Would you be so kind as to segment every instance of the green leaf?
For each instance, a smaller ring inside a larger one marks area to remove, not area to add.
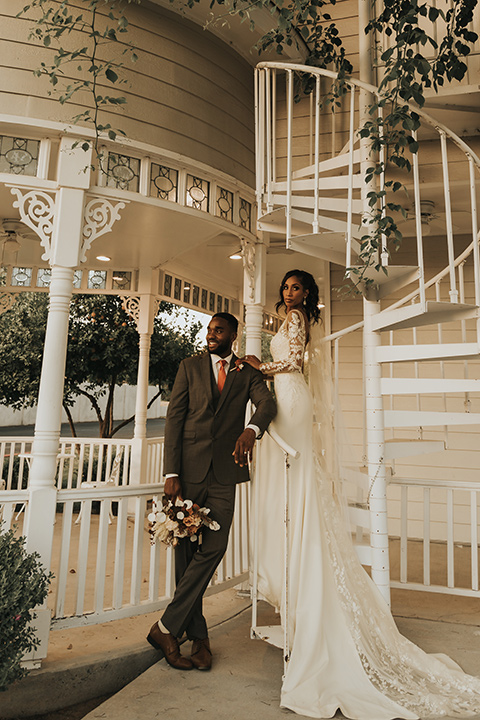
[[[118,79],[118,74],[110,67],[106,69],[105,74],[107,78],[110,82],[115,83]]]

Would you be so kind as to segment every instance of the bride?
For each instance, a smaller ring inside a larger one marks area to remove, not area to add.
[[[297,459],[290,459],[290,539],[289,616],[290,658],[282,686],[281,705],[302,715],[317,718],[332,718],[339,708],[345,716],[354,720],[390,720],[394,718],[469,717],[480,715],[480,679],[465,674],[457,664],[444,655],[428,655],[399,633],[385,601],[357,559],[333,489],[335,480],[329,470],[319,441],[314,439],[314,405],[318,408],[323,398],[313,398],[304,377],[305,350],[319,353],[316,344],[309,340],[319,319],[318,288],[311,274],[293,269],[282,280],[277,308],[284,307],[288,315],[271,344],[273,362],[263,363],[253,355],[237,359],[237,364],[248,363],[265,374],[274,376],[278,413],[273,423],[278,433],[301,454]],[[284,470],[283,453],[267,434],[260,445],[261,467],[269,470],[259,479],[259,593],[282,613],[285,604],[282,559],[278,551],[283,539],[283,497],[279,486]],[[316,418],[328,424],[328,402],[323,401],[326,417]],[[311,362],[313,372],[318,362]]]

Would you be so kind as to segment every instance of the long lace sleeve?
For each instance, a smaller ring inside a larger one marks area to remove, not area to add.
[[[300,311],[293,310],[288,313],[285,331],[288,340],[289,350],[287,358],[277,361],[262,363],[259,368],[262,373],[268,374],[272,374],[288,372],[302,372],[306,341],[306,329],[304,317]]]

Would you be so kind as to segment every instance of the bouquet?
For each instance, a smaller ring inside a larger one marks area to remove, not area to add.
[[[158,539],[168,545],[176,546],[181,538],[188,538],[193,542],[201,539],[201,531],[204,526],[215,531],[220,530],[220,524],[208,517],[210,509],[205,507],[201,508],[190,500],[184,500],[177,497],[174,501],[164,496],[162,500],[162,507],[158,510],[156,500],[153,501],[152,512],[148,515],[150,536],[152,546]]]

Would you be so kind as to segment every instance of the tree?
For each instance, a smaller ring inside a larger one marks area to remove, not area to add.
[[[77,436],[70,409],[79,395],[87,397],[97,417],[100,437],[111,437],[121,428],[133,420],[133,416],[113,427],[114,392],[117,386],[136,383],[138,363],[138,335],[134,321],[123,311],[120,297],[112,295],[79,295],[72,298],[63,404],[73,436]],[[0,334],[2,338],[0,349],[0,402],[16,409],[33,406],[37,402],[48,306],[48,295],[40,293],[21,293],[12,308],[0,316]],[[159,388],[149,405],[172,385],[180,359],[198,351],[198,334],[202,324],[187,319],[184,330],[180,332],[169,327],[178,310],[172,303],[162,303],[160,309],[163,316],[155,318],[151,354],[150,381]]]

